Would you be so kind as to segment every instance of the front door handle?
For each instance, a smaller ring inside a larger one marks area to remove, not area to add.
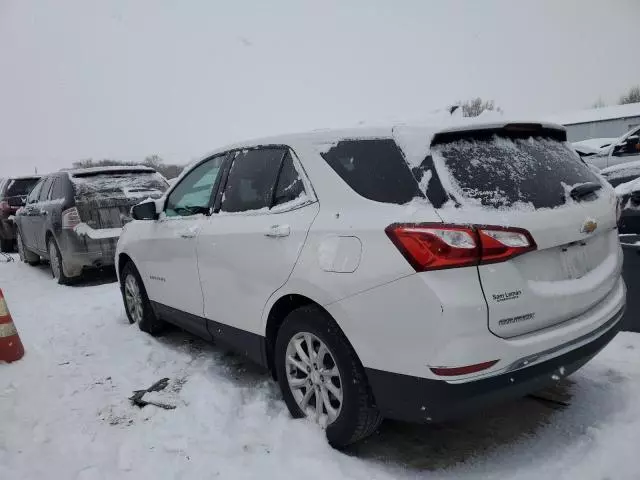
[[[265,234],[268,237],[285,237],[290,235],[290,225],[272,225]]]

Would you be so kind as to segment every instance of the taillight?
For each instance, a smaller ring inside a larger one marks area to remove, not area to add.
[[[62,229],[74,229],[81,221],[79,214],[76,208],[72,207],[62,212]]]
[[[488,226],[435,224],[392,224],[385,230],[390,239],[416,271],[423,271],[473,266],[485,263],[494,263],[508,260],[516,256],[535,249],[536,245],[530,233],[523,229]]]
[[[11,211],[11,207],[8,202],[9,201],[1,201],[0,204],[0,211],[3,212],[9,212]]]
[[[487,226],[482,226],[478,228],[482,251],[480,263],[484,264],[501,262],[522,254],[536,249],[536,245],[530,233],[524,229],[514,228],[507,228]]]

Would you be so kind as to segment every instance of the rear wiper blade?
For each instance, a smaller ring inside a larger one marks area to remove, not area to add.
[[[594,193],[603,187],[599,183],[591,182],[587,182],[573,187],[570,191],[570,195],[572,199],[577,201],[583,199],[588,196]]]

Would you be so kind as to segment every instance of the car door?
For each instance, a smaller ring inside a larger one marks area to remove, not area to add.
[[[640,128],[627,133],[612,146],[608,158],[608,167],[640,160]]]
[[[215,190],[225,156],[219,155],[202,162],[196,166],[180,180],[168,195],[160,219],[154,222],[144,249],[139,255],[145,284],[149,298],[161,306],[168,307],[170,313],[185,313],[189,315],[179,315],[181,326],[197,334],[208,335],[203,318],[203,301],[198,272],[196,256],[196,240],[201,226],[209,217],[212,204],[212,194]]]
[[[22,237],[23,244],[28,248],[32,250],[39,250],[35,231],[36,219],[36,215],[38,212],[37,205],[44,181],[42,178],[34,187],[27,198],[25,207],[21,214],[20,225],[20,230]]]
[[[228,336],[227,341],[252,356],[251,346],[243,344],[249,336],[237,335],[237,331],[223,328],[229,326],[263,336],[261,321],[262,311],[270,296],[286,282],[296,262],[312,222],[319,208],[294,154],[288,147],[263,147],[235,152],[224,187],[218,198],[213,214],[203,222],[198,239],[198,264],[204,298],[204,313],[209,322],[208,326],[214,336]]]
[[[45,242],[46,234],[46,222],[49,214],[48,207],[49,197],[52,185],[53,185],[54,177],[45,177],[40,190],[37,203],[35,203],[33,209],[32,222],[33,233],[37,247],[40,251],[47,251],[47,247]]]

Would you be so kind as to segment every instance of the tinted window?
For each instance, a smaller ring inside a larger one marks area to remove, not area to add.
[[[392,139],[376,139],[374,140],[343,140],[321,155],[336,172],[352,189],[365,198],[380,202],[399,204],[407,203],[416,197],[425,197],[418,188],[418,184],[404,159],[402,152]]]
[[[71,180],[74,186],[76,195],[82,197],[111,197],[116,196],[143,197],[154,196],[158,197],[168,188],[168,184],[161,175],[153,171],[103,171],[88,174],[84,173],[77,173],[72,175]]]
[[[201,213],[208,214],[209,212],[211,196],[216,180],[218,177],[225,155],[221,155],[210,159],[201,164],[195,168],[186,175],[169,195],[166,203],[165,212],[166,216],[188,216]]]
[[[283,160],[282,167],[276,187],[273,205],[283,204],[297,199],[304,194],[304,184],[298,172],[295,168],[292,155],[290,151],[287,151]]]
[[[588,182],[599,183],[598,179],[591,171],[565,143],[554,139],[545,138],[512,139],[496,136],[491,138],[455,140],[432,147],[432,154],[438,168],[440,176],[451,180],[451,192],[456,196],[479,200],[482,205],[499,208],[512,206],[517,203],[531,204],[535,208],[550,208],[564,204],[566,200],[566,187]]]
[[[51,193],[51,199],[65,199],[65,179],[62,177],[57,177],[54,182]]]
[[[38,182],[40,178],[29,178],[25,179],[9,179],[7,183],[6,190],[6,197],[17,196],[25,196],[29,194],[33,188]]]
[[[50,189],[53,182],[53,177],[50,177],[45,179],[39,194],[39,201],[44,201],[48,200],[49,196]]]
[[[221,204],[221,210],[227,212],[238,212],[261,209],[270,207],[278,174],[283,157],[287,152],[280,148],[261,148],[237,152],[229,173]]]
[[[37,184],[30,193],[27,199],[27,203],[34,203],[38,201],[38,198],[43,184],[43,180],[37,183]]]

